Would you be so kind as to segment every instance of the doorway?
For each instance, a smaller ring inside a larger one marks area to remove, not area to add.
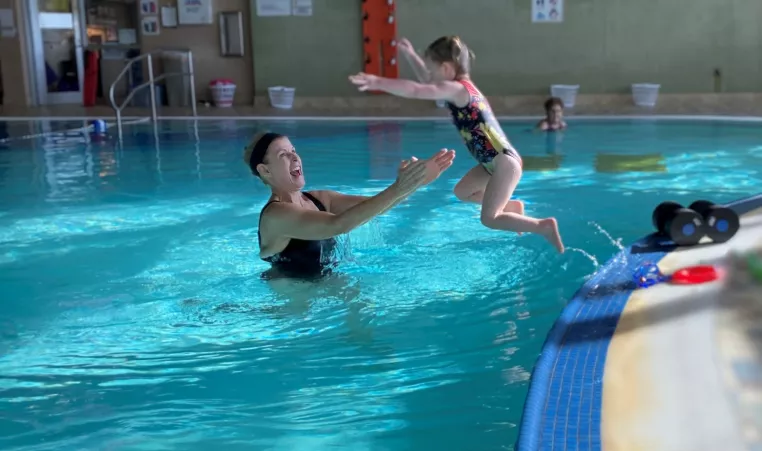
[[[30,65],[35,75],[33,86],[37,105],[51,105],[62,104],[83,105],[83,90],[84,66],[82,26],[83,20],[83,0],[26,0],[31,48],[30,57]]]

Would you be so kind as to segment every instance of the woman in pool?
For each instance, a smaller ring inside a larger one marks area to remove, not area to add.
[[[302,191],[305,184],[301,159],[287,136],[274,133],[265,133],[255,137],[244,153],[244,160],[254,175],[258,176],[272,191],[271,197],[261,211],[258,234],[261,259],[271,263],[277,274],[288,277],[309,278],[322,275],[329,271],[333,262],[331,258],[336,244],[335,237],[348,232],[390,209],[421,187],[437,178],[442,172],[451,166],[454,158],[454,151],[443,149],[427,160],[418,161],[415,157],[401,163],[396,181],[375,196],[347,195],[328,190]]]
[[[547,116],[537,124],[537,129],[543,131],[558,131],[566,129],[567,125],[563,120],[563,107],[564,109],[563,101],[557,97],[550,97],[544,104],[544,108]]]
[[[564,247],[555,218],[538,219],[525,216],[522,202],[511,199],[522,175],[522,161],[520,155],[507,139],[486,98],[478,89],[470,78],[469,72],[472,53],[457,36],[445,36],[434,41],[425,51],[425,61],[418,56],[409,41],[401,39],[397,47],[412,66],[420,82],[385,78],[363,73],[350,76],[350,80],[361,91],[380,90],[400,97],[430,100],[444,100],[450,110],[453,120],[469,151],[478,162],[455,187],[455,193],[459,200],[481,204],[481,223],[489,228],[520,233],[527,232],[539,234],[555,247],[558,252],[564,252]]]

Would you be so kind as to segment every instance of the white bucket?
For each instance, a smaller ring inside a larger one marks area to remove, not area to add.
[[[295,95],[295,88],[291,87],[277,86],[268,88],[269,99],[272,107],[283,109],[292,109]]]
[[[638,83],[640,84],[632,84],[632,95],[634,104],[638,106],[651,107],[656,105],[660,89],[660,85],[658,84]]]
[[[580,87],[580,85],[564,85],[556,84],[551,86],[551,96],[560,98],[562,100],[564,108],[573,108],[576,102],[576,98]]]

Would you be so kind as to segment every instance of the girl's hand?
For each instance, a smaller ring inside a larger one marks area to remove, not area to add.
[[[398,46],[398,51],[402,52],[406,54],[416,54],[416,52],[409,40],[406,38],[402,38],[398,41],[397,48]]]
[[[355,85],[357,86],[359,91],[377,90],[377,85],[378,87],[380,77],[373,75],[361,72],[357,74],[349,76],[349,80]]]

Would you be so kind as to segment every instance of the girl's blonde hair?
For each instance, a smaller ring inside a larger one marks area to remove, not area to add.
[[[457,76],[469,75],[471,61],[476,58],[474,54],[458,36],[445,36],[439,38],[429,45],[424,54],[425,57],[438,64],[451,63],[455,66]]]

